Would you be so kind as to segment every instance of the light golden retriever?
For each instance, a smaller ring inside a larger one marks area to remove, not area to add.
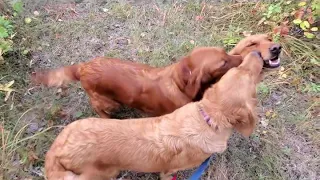
[[[227,142],[234,128],[245,136],[249,136],[254,130],[256,123],[256,86],[259,81],[261,72],[264,64],[268,64],[268,60],[264,63],[260,53],[254,52],[248,54],[240,66],[230,70],[215,84],[206,91],[202,100],[198,102],[188,104],[174,111],[173,113],[158,117],[126,120],[121,121],[109,119],[89,118],[76,121],[70,124],[60,133],[47,153],[45,161],[46,174],[49,180],[108,180],[116,177],[121,170],[131,170],[141,172],[161,172],[161,179],[169,179],[171,174],[177,171],[194,167],[200,164],[213,153],[222,153],[227,147]]]

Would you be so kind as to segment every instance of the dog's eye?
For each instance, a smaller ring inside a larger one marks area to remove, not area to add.
[[[248,46],[254,46],[258,43],[252,43]]]

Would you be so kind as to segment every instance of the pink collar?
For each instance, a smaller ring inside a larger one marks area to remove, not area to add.
[[[202,109],[200,105],[198,107],[200,113],[203,117],[205,121],[206,121],[209,126],[213,125],[212,124],[212,121],[210,116]]]

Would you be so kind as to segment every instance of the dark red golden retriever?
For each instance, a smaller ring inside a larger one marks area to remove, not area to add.
[[[272,60],[280,54],[280,46],[274,43],[268,39],[267,35],[256,35],[248,37],[243,40],[228,55],[223,49],[210,47],[202,47],[194,49],[188,56],[184,57],[178,62],[166,67],[157,68],[144,64],[120,60],[119,59],[100,57],[87,62],[48,71],[33,73],[32,78],[33,82],[40,83],[49,86],[61,87],[72,81],[80,81],[82,86],[89,96],[92,105],[94,109],[101,117],[106,118],[110,117],[110,112],[119,108],[122,104],[142,110],[152,116],[162,115],[172,112],[176,109],[196,99],[196,97],[200,92],[204,92],[205,84],[213,82],[218,79],[230,69],[239,65],[242,61],[242,57],[253,50],[257,50],[261,52],[263,58]]]

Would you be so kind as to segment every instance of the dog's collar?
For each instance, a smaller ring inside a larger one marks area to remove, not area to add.
[[[198,109],[200,114],[201,114],[203,118],[210,127],[212,125],[212,121],[210,116],[205,112],[201,106],[202,105],[198,105]]]

